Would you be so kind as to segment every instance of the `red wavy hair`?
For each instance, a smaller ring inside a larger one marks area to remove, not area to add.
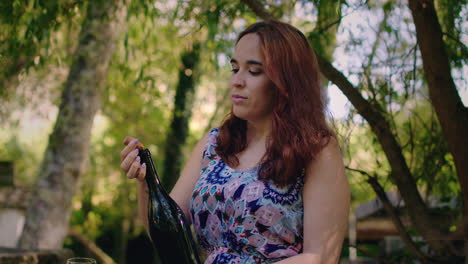
[[[257,34],[261,42],[261,49],[265,74],[273,82],[275,90],[272,129],[267,145],[266,152],[262,159],[259,171],[259,179],[271,179],[276,185],[283,186],[294,183],[306,167],[328,143],[331,137],[336,137],[326,122],[324,95],[319,79],[319,69],[315,55],[307,39],[299,30],[288,24],[273,20],[268,20],[255,23],[251,25],[238,35],[236,45],[242,37],[248,34]],[[232,110],[219,129],[216,151],[219,156],[231,166],[237,166],[240,160],[235,156],[247,147],[246,138],[247,122],[235,116]]]

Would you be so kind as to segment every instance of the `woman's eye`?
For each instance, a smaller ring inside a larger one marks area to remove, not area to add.
[[[249,71],[251,74],[255,76],[256,75],[258,75],[262,73],[261,71],[256,72],[258,71]]]
[[[258,75],[259,75],[263,72],[261,71],[255,71],[249,70],[249,73],[255,76]],[[236,73],[240,70],[237,68],[233,68],[230,70],[234,73]]]

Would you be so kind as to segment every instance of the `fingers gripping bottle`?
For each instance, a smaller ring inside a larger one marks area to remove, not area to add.
[[[147,149],[138,151],[142,162],[146,163],[146,174],[145,178],[148,186],[148,226],[152,242],[158,252],[162,264],[202,264],[187,220],[183,212],[174,200],[168,194],[161,185],[155,166],[151,157],[151,152]]]

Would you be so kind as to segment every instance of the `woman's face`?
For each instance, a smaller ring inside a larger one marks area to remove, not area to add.
[[[250,121],[263,121],[271,119],[273,107],[273,84],[269,78],[265,75],[263,64],[263,57],[260,50],[261,46],[260,39],[257,34],[250,33],[242,37],[237,44],[231,60],[232,71],[231,84],[231,97],[233,105],[233,112],[236,117]]]

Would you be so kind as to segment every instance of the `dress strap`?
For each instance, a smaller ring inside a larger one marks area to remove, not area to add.
[[[209,133],[208,138],[203,154],[203,159],[205,160],[209,160],[213,159],[213,157],[217,155],[215,151],[215,149],[217,145],[217,139],[219,132],[219,128],[212,128]]]

